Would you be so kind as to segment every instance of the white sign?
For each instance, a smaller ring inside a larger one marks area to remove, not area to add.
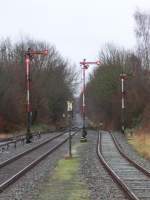
[[[72,111],[73,107],[72,106],[72,102],[71,101],[67,101],[67,111]]]

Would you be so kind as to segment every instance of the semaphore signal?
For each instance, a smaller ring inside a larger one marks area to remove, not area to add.
[[[42,51],[35,51],[30,48],[27,49],[29,50],[25,52],[25,56],[26,72],[26,93],[27,109],[27,128],[26,139],[26,143],[30,143],[31,141],[32,135],[30,131],[31,121],[31,110],[30,93],[30,84],[31,80],[30,75],[30,66],[31,60],[35,57],[33,56],[38,55],[46,56],[48,55],[48,51],[47,49]]]
[[[84,60],[80,62],[81,67],[82,65],[83,80],[83,85],[82,100],[82,112],[83,122],[82,133],[81,142],[85,142],[87,141],[86,137],[87,133],[85,125],[85,118],[86,116],[85,105],[86,107],[85,102],[85,70],[88,69],[89,65],[95,64],[93,65],[99,65],[102,63],[99,61],[91,62],[85,60],[87,59],[82,59]]]

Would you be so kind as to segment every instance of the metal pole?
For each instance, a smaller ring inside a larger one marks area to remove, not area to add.
[[[72,124],[71,121],[71,113],[69,116],[69,156],[71,159],[72,155],[72,142],[71,129]]]
[[[73,157],[72,156],[72,137],[71,133],[72,123],[72,114],[73,110],[72,105],[72,101],[67,101],[67,109],[68,113],[67,117],[68,115],[68,120],[69,134],[69,158]]]
[[[125,121],[124,117],[125,111],[125,98],[124,83],[124,78],[126,77],[122,76],[121,79],[121,91],[122,95],[120,96],[122,96],[121,101],[121,117],[122,121],[121,124],[122,122],[121,127],[122,133],[124,133],[125,129]]]
[[[34,51],[30,48],[27,49],[29,50],[25,52],[25,56],[26,72],[26,88],[27,92],[26,96],[27,100],[27,128],[26,139],[26,143],[30,143],[31,141],[32,135],[30,130],[31,124],[31,110],[30,95],[30,80],[31,82],[30,75],[30,62],[34,55],[40,55],[47,56],[48,54],[48,50],[44,49],[46,50],[40,51]]]
[[[25,58],[26,66],[26,85],[27,83],[26,87],[27,95],[26,93],[27,98],[26,96],[27,100],[27,128],[26,139],[26,143],[30,143],[31,141],[32,136],[30,130],[31,122],[31,118],[30,114],[31,110],[30,99],[30,56],[28,55],[26,55],[26,60]]]
[[[83,89],[82,100],[82,104],[83,114],[82,112],[83,116],[83,122],[82,135],[81,139],[82,141],[86,141],[87,140],[86,137],[87,134],[85,124],[86,111],[85,110],[86,106],[85,101],[85,71],[87,68],[87,66],[85,65],[83,65]]]
[[[85,129],[85,69],[83,66],[83,100],[82,104],[83,108],[83,129]]]
[[[85,125],[86,127],[85,121],[86,123],[86,112],[85,108],[86,110],[85,99],[85,70],[88,69],[89,65],[91,64],[100,65],[100,61],[92,62],[87,62],[85,58],[81,63],[80,61],[80,64],[83,68],[82,67],[83,71],[83,86],[82,101],[82,109],[83,121],[82,136],[80,141],[82,142],[86,142],[88,140],[86,139],[87,133],[86,129]]]

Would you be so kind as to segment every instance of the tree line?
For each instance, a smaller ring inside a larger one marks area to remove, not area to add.
[[[92,120],[98,126],[100,122],[103,122],[104,128],[113,129],[121,129],[121,85],[120,74],[123,73],[127,74],[127,78],[125,81],[125,127],[132,128],[138,126],[138,125],[145,126],[149,123],[150,107],[150,68],[150,14],[140,11],[136,11],[134,15],[135,23],[135,33],[137,41],[137,46],[135,50],[126,50],[122,48],[117,47],[111,44],[106,44],[104,48],[99,52],[99,58],[102,64],[97,67],[90,76],[89,81],[86,86],[86,89],[85,93],[86,97],[86,110],[88,118]]]
[[[63,124],[66,121],[63,118],[63,113],[66,113],[66,101],[73,98],[74,87],[73,83],[76,79],[76,74],[71,65],[67,60],[62,57],[55,47],[42,41],[36,41],[27,39],[17,42],[13,44],[8,37],[7,39],[0,41],[0,131],[5,131],[5,132],[14,130],[21,129],[26,126],[26,72],[24,58],[25,51],[30,47],[31,49],[38,50],[48,49],[48,56],[43,57],[41,56],[36,56],[32,59],[31,66],[31,100],[32,120],[32,124],[41,123],[53,124],[58,126],[62,120]]]

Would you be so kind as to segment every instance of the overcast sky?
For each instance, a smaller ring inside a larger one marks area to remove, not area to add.
[[[13,42],[24,36],[28,36],[32,38],[46,41],[56,46],[56,47],[64,57],[68,58],[77,64],[84,58],[86,58],[91,61],[97,59],[98,52],[106,42],[112,42],[126,48],[132,48],[135,46],[134,27],[134,22],[133,15],[137,7],[138,9],[150,11],[150,0],[23,0],[0,0],[0,38],[10,37]]]

